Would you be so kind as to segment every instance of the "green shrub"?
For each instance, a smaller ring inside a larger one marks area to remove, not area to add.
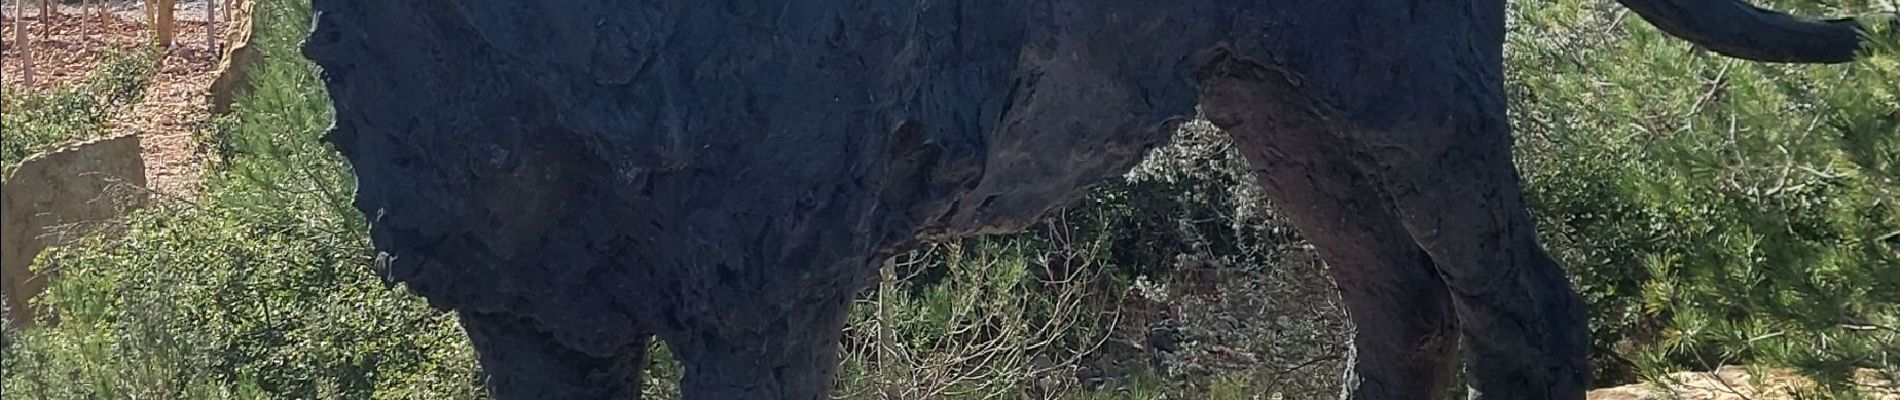
[[[947,243],[891,261],[882,271],[885,279],[856,305],[845,340],[846,345],[840,394],[850,398],[923,399],[927,398],[976,399],[1023,393],[1046,393],[1074,387],[1073,376],[1064,374],[1105,340],[1116,314],[1091,300],[1097,292],[1094,276],[1100,268],[1083,247],[1071,247],[1039,240],[1030,235],[1017,235],[1011,240],[975,240]],[[938,274],[942,279],[916,279],[927,274]]]

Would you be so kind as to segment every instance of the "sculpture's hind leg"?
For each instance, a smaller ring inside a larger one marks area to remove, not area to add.
[[[616,354],[602,356],[584,353],[560,344],[553,336],[540,330],[530,321],[515,316],[462,312],[461,320],[479,355],[490,394],[497,399],[622,400],[639,399],[641,395],[642,374],[647,364],[647,347],[651,337],[636,338]]]
[[[1310,113],[1310,107],[1286,90],[1283,78],[1278,82],[1239,78],[1219,78],[1206,82],[1203,107],[1210,120],[1231,135],[1269,196],[1319,250],[1331,269],[1356,330],[1353,340],[1356,353],[1346,381],[1346,397],[1356,399],[1432,399],[1444,394],[1455,359],[1457,336],[1450,298],[1429,257],[1413,241],[1379,191],[1378,184],[1353,165],[1341,137]]]
[[[1424,112],[1390,132],[1363,132],[1362,144],[1376,159],[1379,176],[1414,239],[1432,258],[1451,291],[1468,351],[1468,368],[1480,397],[1494,399],[1582,399],[1590,380],[1589,341],[1584,305],[1560,267],[1541,248],[1519,184],[1501,93],[1490,97],[1468,94],[1445,99],[1448,105],[1422,108],[1465,111]]]

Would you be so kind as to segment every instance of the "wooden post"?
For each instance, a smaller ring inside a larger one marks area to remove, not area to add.
[[[155,16],[155,27],[158,39],[159,45],[165,48],[170,48],[174,45],[175,31],[176,26],[175,21],[175,0],[157,0],[154,8]]]
[[[218,19],[216,18],[217,0],[205,0],[204,5],[205,9],[206,41],[207,48],[213,59],[217,59],[218,49]]]
[[[23,66],[22,73],[24,85],[30,90],[34,85],[34,74],[32,56],[32,48],[27,31],[28,27],[24,21],[24,5],[27,0],[17,0],[14,9],[16,35],[13,44],[19,48],[18,54]]]

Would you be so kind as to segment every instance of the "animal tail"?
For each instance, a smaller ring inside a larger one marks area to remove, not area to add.
[[[1665,32],[1721,54],[1742,59],[1770,62],[1811,63],[1842,63],[1854,60],[1864,40],[1863,33],[1870,31],[1852,18],[1820,20],[1797,16],[1758,7],[1740,0],[1617,0],[1622,4]]]

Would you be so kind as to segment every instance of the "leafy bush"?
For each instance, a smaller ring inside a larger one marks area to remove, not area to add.
[[[1244,398],[1260,395],[1307,398],[1337,395],[1346,331],[1333,287],[1313,253],[1262,197],[1232,146],[1205,121],[1193,121],[1122,180],[1099,187],[1079,203],[1018,234],[972,238],[937,244],[898,258],[884,269],[885,280],[861,297],[847,331],[840,395],[846,398],[1069,398],[1073,399]]]

